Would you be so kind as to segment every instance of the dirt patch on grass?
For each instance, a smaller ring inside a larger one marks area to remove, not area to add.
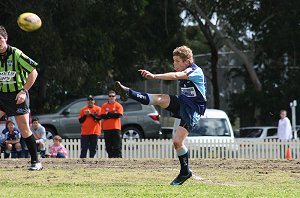
[[[175,169],[179,168],[179,163],[177,159],[87,159],[55,159],[47,158],[41,160],[44,168],[51,169],[64,169],[87,168],[129,168],[127,167],[138,169]],[[216,169],[237,170],[250,169],[254,169],[258,170],[262,173],[265,173],[271,170],[276,170],[289,171],[295,173],[300,173],[300,161],[296,160],[251,160],[229,159],[190,159],[190,165],[192,169],[195,168]],[[0,166],[2,169],[23,168],[27,168],[29,164],[29,159],[0,159]]]

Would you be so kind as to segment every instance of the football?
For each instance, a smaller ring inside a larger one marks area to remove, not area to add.
[[[17,20],[18,26],[23,30],[27,32],[31,32],[36,30],[40,28],[42,24],[42,22],[39,16],[33,13],[27,12],[20,15],[19,16]]]

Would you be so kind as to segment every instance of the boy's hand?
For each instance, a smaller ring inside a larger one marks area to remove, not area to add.
[[[141,74],[144,78],[153,79],[155,78],[155,75],[150,72],[146,70],[141,69],[137,71],[141,72]]]
[[[16,104],[20,104],[24,102],[25,102],[26,96],[26,91],[25,93],[22,89],[16,96],[15,101],[16,99]]]

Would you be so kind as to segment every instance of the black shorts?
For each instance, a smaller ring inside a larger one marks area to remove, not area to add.
[[[186,128],[189,132],[190,128],[189,127],[183,120],[180,116],[180,105],[179,101],[178,96],[173,95],[169,95],[170,99],[170,103],[168,107],[165,109],[171,112],[171,116],[179,119],[181,119],[181,120],[179,126]]]
[[[6,113],[7,116],[11,116],[24,115],[28,113],[29,113],[29,94],[26,90],[26,98],[24,102],[20,104],[16,104],[16,95],[20,92],[14,92],[8,93],[0,92],[0,110]]]

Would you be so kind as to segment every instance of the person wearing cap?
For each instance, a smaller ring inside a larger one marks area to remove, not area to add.
[[[123,106],[119,103],[116,100],[116,92],[112,90],[108,92],[108,102],[104,103],[101,108],[101,118],[103,119],[102,124],[102,128],[104,133],[105,145],[107,153],[109,158],[120,158],[122,157],[122,153],[121,122],[121,118],[123,114]]]
[[[101,125],[100,121],[101,107],[95,105],[95,101],[92,95],[87,96],[87,105],[83,107],[80,111],[79,117],[78,119],[81,124],[82,124],[81,129],[81,151],[80,158],[86,158],[87,154],[88,149],[89,151],[89,157],[93,159],[96,153],[98,138],[99,138],[101,131]]]

